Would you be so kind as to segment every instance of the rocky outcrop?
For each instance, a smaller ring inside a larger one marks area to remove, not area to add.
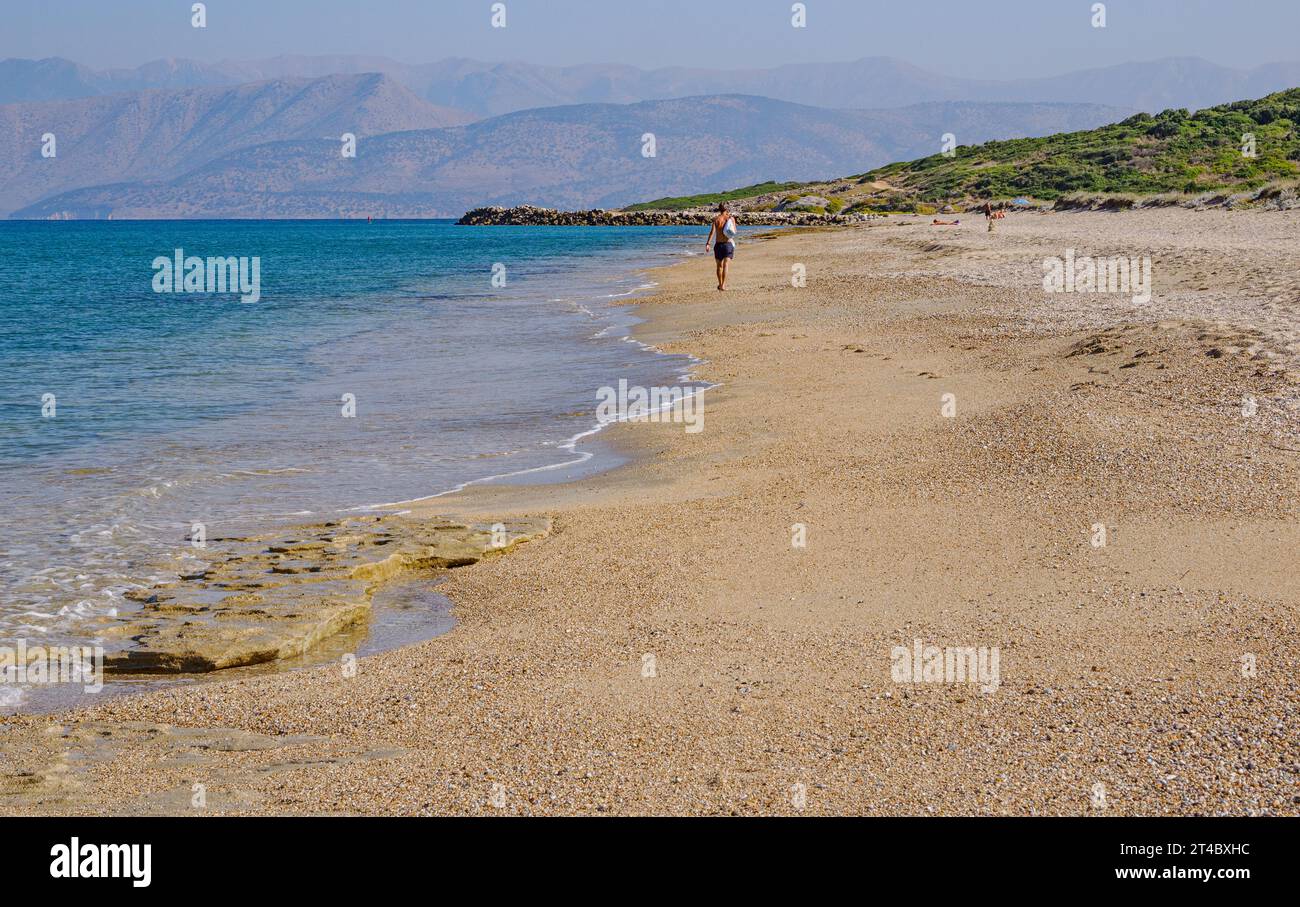
[[[831,204],[830,200],[824,197],[816,195],[807,195],[797,198],[783,201],[778,205],[776,210],[787,212],[824,212]]]
[[[495,206],[476,208],[466,213],[457,223],[463,225],[594,226],[675,226],[680,225],[707,226],[716,215],[716,209],[699,208],[676,211],[659,210],[628,211],[596,209],[584,211],[567,211],[524,205],[510,208]],[[880,219],[882,215],[858,214],[826,214],[792,211],[747,211],[737,210],[740,225],[781,226],[824,226],[861,224]]]
[[[105,654],[104,672],[112,674],[201,673],[301,656],[326,639],[368,619],[376,589],[394,578],[464,566],[548,533],[549,520],[518,521],[493,527],[385,516],[356,518],[296,528],[291,534],[209,540],[202,566],[177,580],[127,594],[141,609],[94,630],[106,640],[120,640],[121,646]]]

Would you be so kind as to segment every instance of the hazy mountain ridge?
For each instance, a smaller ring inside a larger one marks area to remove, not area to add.
[[[563,207],[611,207],[639,199],[769,179],[811,179],[932,153],[949,130],[968,142],[1086,128],[1122,118],[1128,112],[1088,105],[988,105],[964,103],[925,104],[897,110],[829,110],[751,96],[710,96],[622,105],[576,105],[524,111],[456,127],[395,132],[360,140],[355,159],[342,158],[337,140],[278,141],[243,148],[195,167],[176,179],[97,186],[52,195],[15,213],[19,217],[116,217],[437,216],[457,215],[480,204],[529,203]],[[654,133],[656,155],[644,157],[642,137]]]
[[[332,137],[338,147],[340,135],[349,131],[361,137],[397,131],[454,125],[472,118],[431,104],[387,76],[372,74],[247,83],[236,87],[149,91],[43,103],[0,106],[0,158],[11,164],[0,175],[0,211],[9,211],[53,194],[80,187],[123,181],[170,179],[237,149],[287,139]],[[55,135],[57,157],[44,159],[41,154],[43,134]]]
[[[60,58],[0,61],[0,103],[79,97],[152,88],[176,89],[288,78],[316,78],[331,74],[384,73],[433,103],[463,109],[483,118],[536,107],[586,103],[633,103],[645,100],[732,93],[749,94],[823,107],[882,108],[951,100],[1028,103],[1049,102],[1095,103],[1154,113],[1170,107],[1202,108],[1241,99],[1259,97],[1300,84],[1300,62],[1274,62],[1247,69],[1224,67],[1199,58],[1169,58],[1082,70],[1051,77],[993,80],[950,77],[890,57],[868,57],[856,61],[802,64],[732,70],[679,67],[645,70],[625,64],[588,64],[561,67],[512,62],[492,63],[458,58],[413,65],[381,57],[353,55],[283,56],[261,60],[209,63],[180,59],[155,61],[134,69],[94,70]]]

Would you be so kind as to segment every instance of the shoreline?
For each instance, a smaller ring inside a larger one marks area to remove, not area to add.
[[[447,490],[387,504],[368,505],[354,510],[365,511],[394,508],[416,508],[444,497],[459,494],[469,488],[484,485],[513,485],[530,483],[515,481],[524,476],[540,474],[583,466],[600,456],[593,451],[575,460],[465,481]],[[693,382],[692,373],[705,363],[687,352],[667,352],[636,338],[636,327],[643,322],[635,313],[645,301],[652,300],[658,285],[652,282],[625,294],[618,294],[618,298],[627,297],[627,301],[615,303],[612,299],[604,300],[608,305],[633,308],[633,320],[627,335],[616,339],[634,344],[644,352],[667,358],[680,357],[688,360],[686,367],[675,376],[678,382]],[[602,433],[634,419],[620,417],[610,421],[597,420],[594,426],[571,436],[563,442],[556,445],[557,449],[576,451],[581,443],[595,444],[602,440],[611,448],[617,449],[618,445],[613,439],[602,439]],[[634,448],[613,455],[622,462],[578,470],[579,475],[566,478],[562,481],[577,481],[628,465],[634,457]],[[640,275],[676,267],[689,262],[691,253],[682,251],[672,263],[635,269],[632,273]],[[710,384],[693,390],[685,396],[692,396],[721,385]]]
[[[1234,331],[1109,317],[1114,323],[1029,330],[1007,313],[1032,308],[1033,297],[977,282],[998,267],[1000,242],[1030,242],[1011,221],[998,235],[942,234],[919,224],[788,234],[743,245],[731,292],[716,294],[695,258],[662,269],[660,289],[637,306],[637,337],[670,354],[688,350],[709,382],[707,430],[693,437],[671,423],[622,423],[606,435],[637,453],[631,464],[569,483],[478,485],[412,510],[416,518],[553,518],[547,538],[447,575],[438,588],[455,603],[455,632],[362,660],[354,678],[327,667],[129,697],[68,714],[4,719],[6,750],[20,768],[0,781],[0,794],[13,811],[187,812],[189,783],[208,784],[210,812],[1075,814],[1093,812],[1093,786],[1105,784],[1112,814],[1297,812],[1282,733],[1300,698],[1283,665],[1295,663],[1298,598],[1284,556],[1295,549],[1295,458],[1269,444],[1293,428],[1292,415],[1271,408],[1296,388]],[[1002,680],[990,697],[961,685],[890,682],[890,652],[913,641],[1000,648]],[[1140,221],[1064,214],[1042,230],[1084,229],[1101,238]],[[1224,387],[1257,393],[1265,421],[1232,422]],[[807,264],[808,288],[788,288],[791,262]],[[1248,679],[1237,668],[1242,652],[1256,656],[1263,670]],[[941,391],[956,395],[957,419],[939,415]],[[1098,519],[1111,533],[1109,545],[1088,544]],[[807,527],[807,547],[791,546],[792,523]],[[493,784],[506,791],[505,807],[493,806]],[[1273,225],[1239,221],[1246,233]]]
[[[602,427],[588,412],[574,424],[573,414],[561,406],[550,421],[542,425],[543,432],[519,465],[476,457],[463,458],[462,480],[436,484],[416,497],[401,500],[368,495],[346,499],[336,508],[281,514],[249,514],[205,521],[210,536],[244,537],[265,536],[273,544],[278,544],[277,534],[287,539],[298,532],[311,532],[311,524],[345,520],[372,515],[392,515],[406,504],[452,493],[469,484],[505,481],[553,481],[571,479],[590,472],[617,466],[624,459],[615,453],[606,461],[600,459],[613,448],[591,442]],[[628,330],[632,300],[650,289],[643,276],[646,269],[664,260],[677,260],[684,250],[681,243],[672,238],[647,243],[638,241],[619,253],[601,270],[589,262],[583,263],[585,278],[553,279],[524,285],[524,292],[574,323],[574,343],[606,349],[605,358],[637,359],[646,378],[692,365],[655,354],[633,357],[622,351],[621,338]],[[67,630],[68,634],[108,648],[110,661],[121,647],[123,633],[134,631],[138,618],[188,620],[195,610],[175,598],[196,576],[203,582],[204,558],[194,558],[174,567],[172,550],[163,545],[134,574],[137,583],[123,590],[128,598],[116,610],[77,618],[81,627]],[[7,689],[4,712],[46,712],[86,703],[84,698],[51,693],[38,685],[18,697],[19,689]],[[166,608],[139,607],[143,598],[154,599],[159,591],[167,594]],[[210,602],[215,592],[207,582],[193,593],[197,603]],[[577,397],[588,382],[570,378],[568,382]],[[266,653],[237,656],[236,664],[243,666],[246,659],[265,660]],[[314,659],[311,651],[291,658],[296,662]],[[220,617],[237,616],[233,610],[222,610]],[[152,679],[166,681],[167,673]],[[547,428],[560,433],[548,437]],[[181,543],[182,555],[190,547]]]

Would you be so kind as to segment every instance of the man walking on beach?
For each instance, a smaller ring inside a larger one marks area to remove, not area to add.
[[[718,205],[718,212],[711,224],[710,232],[706,242],[706,253],[715,238],[714,251],[718,284],[717,289],[723,292],[726,288],[729,261],[735,256],[735,244],[733,238],[737,231],[736,223],[727,203],[723,202]]]

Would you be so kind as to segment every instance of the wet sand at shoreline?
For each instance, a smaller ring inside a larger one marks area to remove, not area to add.
[[[437,588],[455,603],[456,630],[429,641],[360,660],[352,677],[336,666],[165,690],[60,715],[0,721],[0,802],[7,813],[1018,814],[1300,814],[1297,665],[1300,439],[1294,366],[1296,213],[1170,212],[1011,216],[993,234],[904,223],[793,234],[741,245],[727,294],[712,289],[712,262],[700,257],[654,274],[662,288],[642,306],[638,339],[704,360],[695,375],[721,385],[706,392],[703,432],[670,422],[623,424],[603,434],[634,456],[631,465],[571,484],[477,486],[426,502],[414,515],[480,522],[550,518],[549,536],[447,574]],[[1067,249],[1153,257],[1155,298],[1147,309],[1117,297],[1042,293],[1041,259]],[[894,680],[895,647],[932,646],[998,650],[997,689],[964,682]],[[795,264],[806,267],[807,286],[790,286]]]

